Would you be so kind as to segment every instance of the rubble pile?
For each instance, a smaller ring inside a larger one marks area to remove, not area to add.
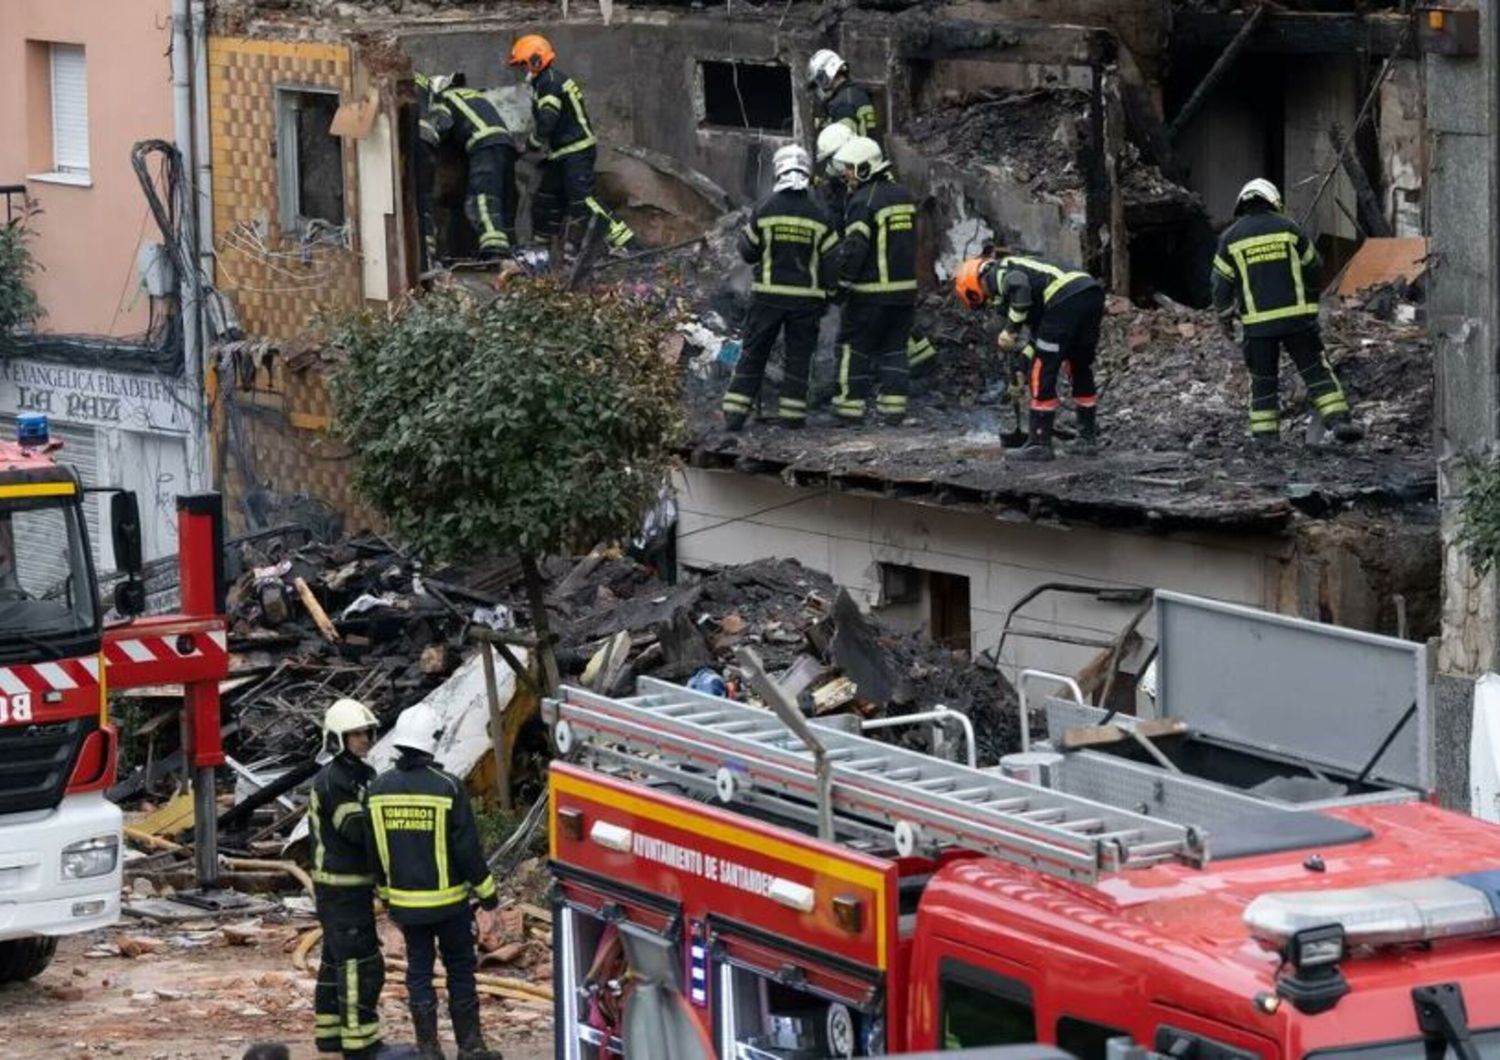
[[[1087,139],[1088,94],[1076,89],[1042,88],[1025,91],[993,90],[965,98],[950,98],[937,108],[915,117],[902,134],[930,157],[940,157],[962,166],[978,165],[998,167],[1016,182],[1027,185],[1037,195],[1044,196],[1082,189],[1084,180],[1079,151]]]
[[[1102,387],[1101,407],[1109,425],[1107,445],[1160,450],[1179,449],[1202,455],[1245,446],[1249,385],[1240,350],[1220,333],[1213,313],[1166,303],[1166,308],[1140,309],[1126,300],[1111,297],[1097,364]],[[1433,386],[1430,348],[1421,326],[1382,319],[1361,299],[1345,299],[1325,307],[1322,330],[1327,355],[1355,407],[1355,415],[1369,433],[1361,448],[1384,453],[1421,453],[1429,450]],[[1283,422],[1292,422],[1310,412],[1304,386],[1288,358],[1282,358]]]

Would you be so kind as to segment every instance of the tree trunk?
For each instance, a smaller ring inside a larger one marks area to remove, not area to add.
[[[561,684],[556,658],[554,636],[551,630],[545,602],[545,586],[534,555],[527,554],[520,558],[536,635],[541,665],[542,692],[546,696],[555,696]]]

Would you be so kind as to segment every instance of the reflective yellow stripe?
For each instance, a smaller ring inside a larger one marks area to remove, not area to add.
[[[1015,323],[1025,323],[1030,315],[1028,309],[1011,306],[1008,310],[1008,316],[1011,321]]]
[[[913,279],[908,281],[891,281],[849,285],[849,289],[861,293],[896,292],[901,291],[913,291],[917,289],[917,281]]]
[[[339,873],[333,873],[314,868],[309,874],[315,883],[331,886],[372,886],[375,882],[374,876],[370,875]]]
[[[487,876],[478,885],[473,888],[474,895],[481,900],[486,899],[497,894],[497,886],[492,876]]]
[[[1232,266],[1221,257],[1216,255],[1213,261],[1214,268],[1224,277],[1231,280],[1234,278],[1235,274]]]
[[[0,486],[0,499],[8,499],[72,495],[77,492],[75,484],[70,482],[49,482]]]
[[[537,104],[542,107],[545,107],[561,111],[562,102],[560,98],[556,96],[546,96],[538,99]]]
[[[345,1034],[356,1032],[359,1026],[358,1021],[358,961],[354,959],[345,960],[345,995],[343,999],[343,1011]]]
[[[876,114],[873,105],[867,104],[862,106],[857,110],[856,119],[858,126],[857,130],[860,136],[867,136],[876,123]]]
[[[480,141],[491,136],[502,135],[508,131],[504,126],[491,125],[479,116],[475,110],[467,103],[463,97],[451,93],[446,96],[446,101],[451,103],[455,107],[467,118],[475,130],[466,144],[466,149],[471,150]]]
[[[438,808],[446,811],[452,804],[453,800],[451,796],[400,793],[375,795],[368,799],[371,808],[389,806],[414,806]]]
[[[597,144],[596,138],[590,135],[565,147],[550,152],[549,159],[555,159],[584,150]]]
[[[825,293],[820,287],[802,287],[762,282],[754,282],[751,290],[757,293],[787,295],[817,299],[825,299]]]
[[[315,1013],[315,1026],[320,1028],[325,1027],[337,1027],[340,1023],[340,1018],[337,1014]]]
[[[1307,249],[1301,257],[1300,262],[1303,266],[1307,266],[1313,263],[1317,257],[1316,247],[1309,240]]]
[[[427,890],[415,891],[392,888],[389,891],[389,904],[393,907],[416,908],[433,908],[463,901],[468,895],[469,888],[465,885],[459,885],[440,890]]]
[[[385,876],[389,878],[391,871],[391,860],[388,845],[388,839],[383,820],[378,812],[371,812],[371,820],[377,851],[377,855]],[[373,811],[379,797],[372,797],[369,801]]]
[[[721,401],[721,407],[726,410],[733,411],[747,411],[752,405],[752,397],[731,392],[726,392]]]
[[[313,868],[315,872],[321,870],[324,856],[324,847],[321,835],[321,823],[320,798],[315,787],[310,797],[308,817],[312,841],[313,853]]]
[[[435,823],[436,861],[438,876],[437,890],[441,892],[450,890],[449,884],[450,880],[447,835],[446,810],[439,809]]]
[[[343,824],[349,817],[363,814],[364,810],[360,803],[352,801],[340,804],[333,813],[333,823],[336,828],[341,828]]]
[[[1278,309],[1243,314],[1241,318],[1243,324],[1250,325],[1302,316],[1316,316],[1319,312],[1319,306],[1315,303],[1305,303],[1285,307]]]
[[[845,227],[845,235],[848,236],[857,233],[861,233],[868,238],[871,233],[870,226],[863,221],[857,221]]]

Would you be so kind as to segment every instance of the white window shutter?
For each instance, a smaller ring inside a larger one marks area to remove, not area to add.
[[[75,45],[52,44],[51,49],[52,73],[52,101],[54,164],[58,172],[88,173],[90,167],[88,113],[87,71],[84,47]]]

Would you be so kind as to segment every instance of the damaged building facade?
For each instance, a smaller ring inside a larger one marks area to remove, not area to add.
[[[892,440],[724,439],[697,404],[679,478],[680,558],[710,565],[776,553],[825,571],[892,619],[978,653],[994,647],[1010,609],[1040,585],[1059,582],[1177,589],[1355,626],[1420,637],[1438,632],[1438,552],[1430,428],[1430,370],[1404,289],[1405,384],[1364,354],[1376,340],[1352,332],[1341,350],[1356,398],[1385,403],[1399,386],[1401,429],[1350,461],[1313,449],[1284,467],[1265,467],[1239,453],[1243,408],[1235,353],[1215,348],[1202,314],[1214,238],[1245,178],[1265,175],[1287,188],[1290,213],[1307,215],[1327,260],[1339,266],[1365,235],[1422,238],[1428,205],[1422,33],[1396,10],[1220,12],[1207,5],[1066,0],[947,5],[696,9],[613,4],[558,10],[467,4],[245,2],[219,5],[213,64],[215,226],[220,286],[237,297],[252,339],[219,355],[218,467],[247,522],[300,497],[361,523],[337,444],[330,440],[316,317],[329,308],[389,305],[422,280],[411,164],[413,71],[463,71],[510,115],[525,118],[503,57],[518,32],[544,30],[587,93],[600,138],[600,198],[656,246],[690,238],[767,191],[775,149],[812,138],[811,103],[801,75],[816,48],[836,47],[875,99],[888,149],[904,179],[920,192],[931,333],[949,359],[991,337],[938,311],[953,264],[993,239],[1085,265],[1110,285],[1118,335],[1105,367],[1146,380],[1160,351],[1163,383],[1155,390],[1106,375],[1103,421],[1115,439],[1100,465],[1021,475],[1006,463],[977,386],[945,374],[946,399],[919,408],[917,430]],[[1133,609],[1066,594],[1029,605],[1025,616],[1089,640],[1118,631]],[[1093,648],[1018,638],[1007,642],[1004,664],[1077,669]],[[721,333],[731,333],[743,293],[683,298],[718,310]],[[1134,339],[1134,319],[1153,316],[1179,347]],[[1173,420],[1211,424],[1190,437],[1171,431]],[[311,152],[328,168],[322,180],[300,167]]]

